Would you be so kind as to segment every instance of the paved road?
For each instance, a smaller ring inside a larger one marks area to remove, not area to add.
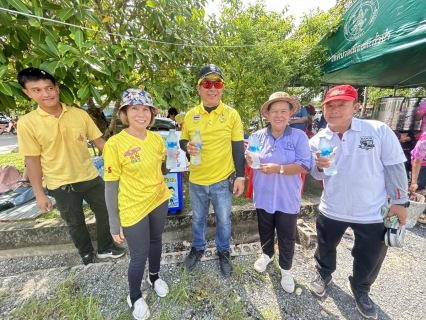
[[[9,153],[10,151],[18,146],[17,137],[16,135],[15,135],[4,134],[0,135],[0,154]]]

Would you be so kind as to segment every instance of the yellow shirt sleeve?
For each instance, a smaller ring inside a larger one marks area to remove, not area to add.
[[[103,149],[104,167],[104,181],[116,181],[120,179],[121,174],[122,170],[118,152],[114,139],[110,138],[105,144]]]
[[[185,124],[183,130],[181,134],[180,140],[187,140],[189,141],[190,139],[188,131],[188,126],[186,125]],[[185,116],[185,123],[189,123],[189,119],[191,116],[192,112],[190,110]]]
[[[92,141],[97,139],[101,137],[102,135],[101,131],[99,129],[94,122],[90,117],[87,112],[84,111],[82,114],[83,114],[83,117],[86,124],[87,132],[87,138]]]
[[[231,140],[234,141],[240,141],[244,140],[244,135],[242,123],[239,113],[235,110],[234,111],[234,124],[231,135]]]
[[[20,119],[19,123],[18,138],[19,154],[25,156],[41,156],[41,145],[37,140],[34,132],[31,127],[31,122],[27,121],[24,117]]]

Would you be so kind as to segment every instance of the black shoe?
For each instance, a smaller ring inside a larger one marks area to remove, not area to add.
[[[87,254],[82,257],[82,260],[84,265],[89,265],[87,264],[93,263],[94,257],[93,253],[91,252]]]
[[[228,276],[231,274],[232,270],[232,266],[230,258],[230,254],[229,251],[225,251],[221,252],[218,252],[219,259],[220,261],[220,265],[222,273],[224,276]]]
[[[6,202],[0,203],[0,211],[1,211],[11,208],[15,207],[15,205],[13,203],[9,201],[4,201]]]
[[[198,250],[194,247],[192,247],[190,252],[185,261],[185,266],[188,271],[192,271],[195,267],[198,261],[200,260],[204,253],[204,250]]]
[[[113,258],[115,259],[123,256],[125,251],[125,249],[120,247],[117,247],[114,243],[108,250],[102,251],[98,251],[97,254],[97,258],[102,259],[109,258]]]
[[[366,292],[363,292],[357,291],[353,289],[352,288],[350,283],[348,283],[348,287],[355,299],[355,303],[358,310],[364,318],[371,319],[378,319],[378,315],[373,302]]]

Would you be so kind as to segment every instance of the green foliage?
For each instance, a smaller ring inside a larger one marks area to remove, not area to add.
[[[221,67],[226,76],[226,87],[224,100],[238,110],[247,127],[250,119],[258,116],[259,108],[273,91],[285,91],[299,96],[304,104],[319,93],[322,66],[326,59],[324,48],[316,46],[317,42],[337,25],[342,8],[349,1],[343,1],[340,7],[334,11],[326,13],[321,11],[311,12],[304,17],[298,27],[294,26],[293,18],[285,9],[282,13],[268,12],[263,1],[245,7],[241,0],[223,0],[221,16],[205,18],[204,6],[207,0],[156,0],[131,2],[90,0],[57,0],[47,1],[13,0],[9,1],[1,0],[2,7],[22,12],[18,14],[0,11],[0,89],[0,110],[17,108],[29,110],[29,101],[15,81],[17,73],[25,67],[39,67],[53,73],[58,80],[61,90],[61,100],[69,104],[81,105],[87,103],[89,112],[99,127],[105,129],[95,104],[103,108],[120,99],[122,91],[129,87],[142,87],[152,94],[155,104],[165,110],[171,105],[185,111],[200,101],[195,89],[196,77],[201,66],[208,63],[215,63]],[[113,131],[116,122],[112,120],[107,136]],[[35,17],[26,16],[22,13],[32,13]]]
[[[51,297],[46,300],[40,300],[34,297],[31,298],[20,307],[10,314],[10,319],[72,319],[76,320],[95,319],[103,320],[99,306],[99,301],[91,296],[85,296],[81,290],[71,278],[71,279],[59,285],[54,291]]]

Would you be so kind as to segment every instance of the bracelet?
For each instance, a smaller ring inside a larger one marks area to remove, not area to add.
[[[241,180],[245,181],[245,177],[237,177],[236,180]]]

